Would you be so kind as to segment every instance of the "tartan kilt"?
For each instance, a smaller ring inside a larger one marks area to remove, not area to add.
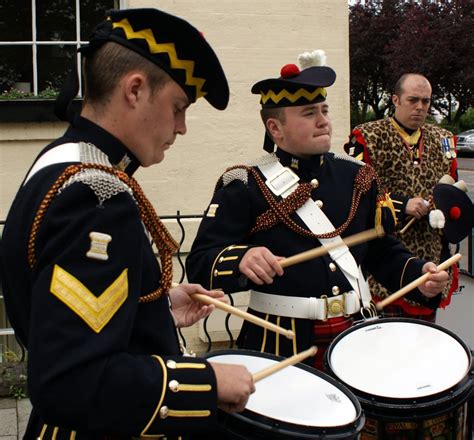
[[[313,326],[314,342],[318,349],[315,357],[313,366],[319,370],[323,371],[325,370],[324,365],[325,354],[331,343],[338,335],[352,326],[354,322],[354,317],[359,315],[353,315],[349,317],[340,317],[330,318],[325,321],[315,321]]]
[[[432,323],[435,323],[436,317],[436,309],[430,314],[412,314],[407,312],[400,306],[395,304],[391,304],[384,307],[380,313],[382,318],[400,318],[398,317],[417,319],[425,321]]]

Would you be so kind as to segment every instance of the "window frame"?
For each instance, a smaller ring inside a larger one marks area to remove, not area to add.
[[[75,30],[75,40],[37,40],[36,7],[38,0],[31,0],[31,20],[32,40],[24,40],[0,41],[0,47],[24,46],[31,47],[32,51],[32,72],[33,80],[31,93],[32,92],[34,96],[30,98],[6,99],[0,99],[0,122],[39,122],[56,121],[58,120],[54,113],[54,98],[47,98],[43,99],[37,98],[38,94],[38,48],[41,46],[49,46],[62,45],[75,46],[76,50],[76,58],[77,70],[79,81],[79,89],[78,96],[75,100],[79,106],[82,99],[82,81],[81,68],[82,56],[77,50],[82,45],[88,42],[80,39],[81,24],[80,7],[81,0],[74,0],[76,9]],[[127,9],[128,5],[128,0],[118,0],[120,9]]]

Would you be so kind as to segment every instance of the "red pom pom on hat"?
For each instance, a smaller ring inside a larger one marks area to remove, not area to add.
[[[450,208],[450,218],[454,220],[458,220],[460,218],[461,214],[461,209],[459,208],[460,207],[454,206]]]
[[[293,64],[287,64],[281,68],[280,74],[282,78],[290,78],[296,76],[300,73],[300,70],[297,65]]]

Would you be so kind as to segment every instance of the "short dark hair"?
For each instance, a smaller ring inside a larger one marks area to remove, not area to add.
[[[278,120],[283,123],[285,123],[285,118],[284,107],[277,107],[275,108],[262,108],[260,112],[261,117],[263,122],[265,126],[268,119],[273,118]]]
[[[117,85],[119,80],[126,74],[133,70],[139,70],[144,73],[149,83],[152,92],[164,86],[171,78],[165,71],[158,66],[137,53],[121,45],[111,42],[107,42],[90,57],[86,58],[84,62],[84,74],[85,86],[84,103],[96,103],[106,102]]]
[[[284,107],[278,107],[274,108],[262,108],[260,111],[261,118],[264,124],[266,132],[271,139],[274,140],[270,133],[268,131],[266,125],[267,120],[271,118],[273,118],[279,120],[283,125],[286,121],[286,119],[284,111]]]

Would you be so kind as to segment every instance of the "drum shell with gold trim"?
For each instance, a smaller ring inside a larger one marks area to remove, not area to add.
[[[443,327],[428,322],[406,318],[387,318],[368,321],[354,326],[340,334],[331,344],[325,355],[325,367],[329,374],[349,388],[358,398],[366,415],[366,423],[361,433],[361,440],[391,439],[418,440],[465,440],[470,439],[470,415],[469,400],[473,393],[472,358],[470,350],[458,336]]]

